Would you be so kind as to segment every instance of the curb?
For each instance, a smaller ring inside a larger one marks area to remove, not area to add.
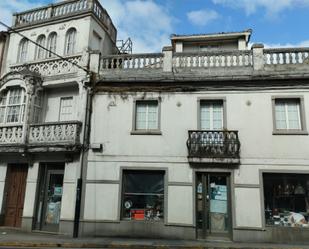
[[[186,245],[145,245],[123,244],[113,244],[111,243],[107,244],[101,243],[103,244],[81,243],[70,243],[66,242],[62,243],[30,242],[0,242],[0,247],[21,247],[28,248],[26,247],[38,248],[97,248],[120,249],[281,249],[277,245],[271,246],[251,247],[245,246],[241,246],[237,247],[233,246],[206,246],[198,245],[194,246]],[[295,247],[291,246],[290,249],[302,249],[302,247]]]

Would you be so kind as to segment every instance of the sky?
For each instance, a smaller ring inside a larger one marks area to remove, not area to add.
[[[160,52],[163,46],[170,45],[170,34],[201,34],[219,32],[241,31],[249,29],[254,30],[251,39],[251,43],[264,43],[266,47],[282,47],[305,46],[309,47],[309,0],[101,0],[101,4],[109,13],[118,31],[118,39],[124,39],[131,38],[133,42],[133,50],[135,53],[139,52]],[[12,24],[11,17],[12,13],[26,10],[32,8],[57,2],[60,0],[0,0],[0,20],[8,24]],[[5,28],[0,27],[0,30]]]

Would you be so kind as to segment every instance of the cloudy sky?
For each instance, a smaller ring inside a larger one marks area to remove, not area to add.
[[[161,50],[162,46],[169,45],[169,36],[172,34],[191,34],[235,31],[239,31],[251,28],[254,32],[250,42],[261,42],[269,46],[309,46],[309,0],[101,0],[102,5],[106,8],[112,18],[114,23],[118,30],[118,39],[125,39],[130,36],[134,43],[134,52],[156,52]],[[6,23],[11,24],[11,13],[21,11],[31,8],[56,2],[60,0],[0,0],[0,19]]]

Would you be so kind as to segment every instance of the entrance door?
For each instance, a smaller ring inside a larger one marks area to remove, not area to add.
[[[197,217],[196,226],[197,238],[201,239],[220,238],[229,238],[231,234],[231,214],[230,195],[230,177],[228,174],[216,173],[197,173],[196,178],[196,219]]]
[[[41,167],[40,188],[38,200],[36,220],[35,229],[53,232],[57,232],[59,228],[60,217],[61,207],[63,188],[63,183],[64,171],[62,166],[43,165]]]
[[[21,226],[24,202],[26,183],[28,169],[28,165],[22,164],[16,164],[14,165],[8,165],[7,177],[6,182],[6,196],[7,194],[5,205],[4,226],[19,227]]]

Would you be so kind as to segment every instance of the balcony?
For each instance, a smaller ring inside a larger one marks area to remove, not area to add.
[[[240,164],[240,142],[238,138],[238,131],[222,131],[214,130],[210,131],[200,130],[188,130],[189,137],[187,141],[188,155],[188,159],[190,163],[207,163]]]
[[[35,72],[39,74],[45,78],[46,79],[54,77],[59,78],[59,75],[70,75],[78,73],[79,69],[76,65],[81,65],[82,61],[82,55],[77,55],[73,56],[69,56],[64,58],[66,59],[55,58],[51,58],[45,59],[38,61],[30,62],[21,64],[17,64],[10,66],[10,71],[17,72],[27,69],[33,72]]]
[[[199,52],[186,52],[176,53],[171,50],[166,49],[163,53],[151,54],[116,55],[102,56],[100,64],[100,80],[105,82],[122,81],[138,81],[142,82],[149,81],[166,82],[175,81],[179,82],[212,81],[217,81],[262,80],[292,78],[296,76],[305,77],[309,77],[309,48],[287,48],[265,49],[262,44],[256,44],[249,50],[230,50]]]
[[[43,22],[52,21],[63,18],[67,18],[81,14],[86,14],[90,13],[94,15],[106,29],[111,38],[113,42],[116,42],[116,35],[117,31],[113,24],[111,19],[107,12],[101,5],[98,0],[68,0],[57,4],[53,4],[43,7],[34,9],[20,13],[14,14],[14,22],[13,26],[16,28],[32,25],[38,24]]]
[[[28,127],[20,125],[0,127],[0,152],[33,152],[31,153],[40,152],[79,152],[81,145],[80,140],[81,122],[75,121],[70,122],[57,122],[53,123],[33,124],[28,126]],[[23,132],[23,130],[27,130],[29,132]]]

